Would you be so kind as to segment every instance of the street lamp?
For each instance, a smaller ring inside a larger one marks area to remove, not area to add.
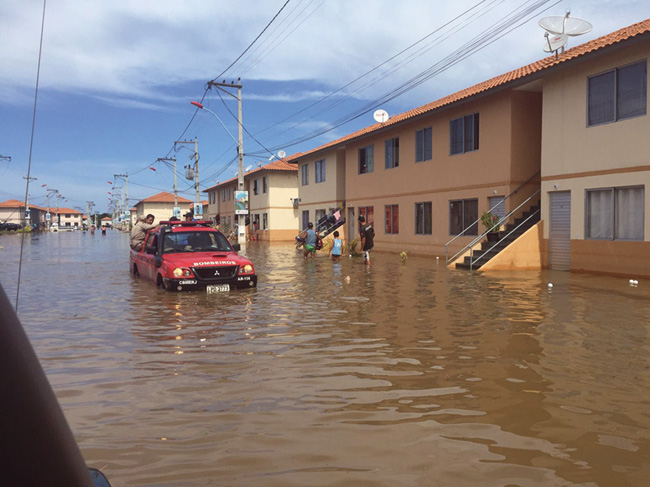
[[[238,100],[238,109],[239,141],[235,139],[222,121],[214,112],[203,106],[200,102],[192,101],[190,103],[198,108],[209,112],[219,121],[226,131],[237,145],[238,161],[238,179],[237,190],[244,192],[244,172],[243,149],[242,111],[241,100],[241,85],[224,85],[222,86],[234,87],[238,88],[238,95],[237,97],[225,90],[221,90]],[[239,214],[235,214],[238,224],[237,232],[240,251],[245,254],[246,252],[245,225],[245,215]],[[210,84],[219,87],[220,83],[210,82]]]

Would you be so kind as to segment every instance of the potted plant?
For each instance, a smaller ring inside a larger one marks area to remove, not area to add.
[[[498,233],[500,228],[499,221],[499,216],[495,215],[488,211],[485,211],[481,217],[481,221],[488,231],[487,238],[488,241],[493,242],[498,241]]]

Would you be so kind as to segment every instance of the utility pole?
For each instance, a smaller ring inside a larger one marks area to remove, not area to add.
[[[207,82],[209,86],[214,86],[232,97],[237,99],[238,105],[238,185],[237,184],[238,191],[244,191],[244,171],[243,132],[242,109],[242,99],[241,94],[242,86],[239,78],[237,84],[231,82],[230,84],[211,81]],[[246,254],[245,223],[245,215],[235,215],[238,223],[238,242],[242,253]],[[233,88],[237,88],[237,96],[224,89],[224,87]]]
[[[47,191],[47,208],[46,221],[51,222],[50,205],[50,194],[54,194],[54,195],[58,194],[58,189],[49,188],[45,191]]]
[[[95,203],[91,201],[87,201],[87,226],[90,226],[91,219],[91,215],[92,207],[95,206]]]
[[[194,154],[195,156],[195,178],[196,198],[196,202],[200,204],[200,199],[199,176],[199,165],[198,144],[198,140],[196,136],[194,140],[195,148]]]
[[[177,185],[177,180],[176,161],[176,157],[172,157],[174,158],[158,158],[157,161],[167,162],[172,161],[173,161],[174,178],[174,207],[178,207]]]
[[[26,192],[25,205],[25,209],[21,219],[22,219],[24,223],[24,227],[27,223],[27,221],[30,216],[30,212],[28,200],[28,191]],[[37,180],[37,178],[31,177],[23,177],[23,179],[27,180],[29,186],[29,182]]]
[[[128,221],[128,228],[130,231],[131,225],[131,219],[129,203],[128,192],[128,173],[124,174],[114,174],[114,178],[116,179],[120,178],[124,180],[125,182],[125,193],[126,207],[124,213],[128,213],[129,214]]]
[[[199,175],[199,166],[198,143],[198,139],[195,137],[194,141],[175,141],[175,144],[194,144],[195,148],[193,156],[195,160],[193,179],[194,179],[196,194],[196,202],[200,203]],[[186,170],[192,166],[185,166]],[[186,175],[187,180],[191,178]]]

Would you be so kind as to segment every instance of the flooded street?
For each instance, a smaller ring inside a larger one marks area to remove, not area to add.
[[[648,486],[650,477],[650,281],[631,286],[628,279],[545,271],[481,274],[446,269],[442,260],[411,257],[403,264],[399,255],[373,253],[370,269],[355,257],[334,266],[324,254],[307,262],[292,246],[249,243],[247,255],[256,264],[259,288],[220,294],[170,293],[133,278],[128,271],[128,236],[111,230],[105,237],[77,232],[26,236],[18,313],[54,389],[88,465],[103,470],[113,486],[509,486]],[[0,280],[10,300],[15,303],[21,236],[0,234]]]

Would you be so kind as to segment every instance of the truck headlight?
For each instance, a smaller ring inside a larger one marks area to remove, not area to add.
[[[193,277],[193,274],[191,270],[186,268],[174,268],[173,273],[174,277],[178,278],[183,277]]]

